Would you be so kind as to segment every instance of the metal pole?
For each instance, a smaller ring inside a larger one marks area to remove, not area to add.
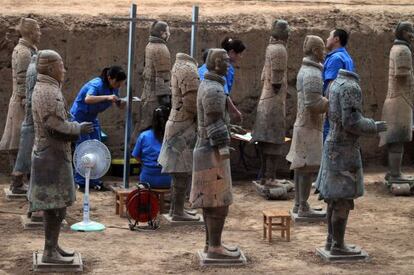
[[[191,44],[190,55],[195,59],[197,59],[197,33],[198,23],[199,7],[196,5],[193,6],[192,17],[191,36]]]
[[[136,27],[136,23],[137,5],[132,3],[130,13],[129,34],[128,57],[128,64],[127,87],[127,96],[126,111],[125,128],[124,151],[124,161],[123,180],[124,188],[129,188],[130,161],[130,139],[132,123],[131,119],[132,115],[132,100],[133,80],[134,72],[133,74],[134,65],[135,49]]]

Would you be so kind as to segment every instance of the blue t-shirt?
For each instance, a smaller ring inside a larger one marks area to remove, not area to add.
[[[234,77],[235,71],[233,65],[230,64],[229,69],[228,67],[227,75],[224,77],[223,77],[225,81],[224,88],[224,92],[227,96],[228,95],[232,92],[231,91],[234,81]],[[208,73],[208,70],[205,63],[202,66],[198,68],[199,78],[200,76],[200,81],[204,80],[204,76],[207,71]]]
[[[106,101],[94,104],[89,104],[85,103],[86,96],[114,95],[119,96],[119,89],[111,89],[105,85],[100,77],[96,77],[88,82],[82,87],[77,96],[70,110],[70,112],[74,119],[79,122],[83,122],[85,121],[92,122],[96,119],[98,114],[104,111],[111,106],[112,106],[112,102]]]
[[[161,167],[158,163],[158,158],[160,153],[161,147],[161,143],[157,139],[153,130],[149,129],[141,133],[137,139],[135,146],[133,150],[132,155],[136,158],[140,158],[143,166],[150,168],[157,168],[161,169]]]
[[[327,54],[324,64],[323,75],[324,84],[323,89],[325,94],[326,90],[330,81],[334,80],[337,76],[340,69],[343,69],[354,72],[355,70],[352,58],[350,56],[345,48],[341,46],[341,48],[336,49]]]

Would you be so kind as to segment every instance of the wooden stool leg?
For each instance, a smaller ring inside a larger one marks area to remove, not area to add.
[[[263,239],[266,239],[266,217],[267,216],[263,215]]]
[[[164,193],[160,193],[159,199],[160,203],[160,214],[163,214],[164,212]]]
[[[287,220],[287,241],[290,242],[290,226],[291,222],[290,221],[290,217],[288,217]]]
[[[285,238],[285,225],[286,221],[285,223],[285,218],[283,217],[281,217],[281,237],[284,238]]]
[[[120,208],[119,214],[121,217],[125,217],[125,207],[126,209],[125,197],[123,196],[121,196],[121,199],[119,203],[120,205],[119,209]]]
[[[115,197],[115,214],[118,215],[119,213],[119,196],[116,192]]]
[[[268,238],[269,243],[271,243],[272,235],[272,217],[268,217],[268,236],[269,240]]]

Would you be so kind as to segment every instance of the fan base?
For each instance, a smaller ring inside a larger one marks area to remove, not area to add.
[[[104,225],[93,221],[88,221],[90,222],[86,223],[82,221],[72,225],[71,228],[71,230],[81,232],[89,232],[102,231],[106,228],[105,227]]]

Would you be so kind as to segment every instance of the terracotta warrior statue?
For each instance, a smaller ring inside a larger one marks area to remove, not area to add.
[[[88,122],[80,123],[68,121],[68,112],[65,105],[65,100],[61,91],[65,71],[62,59],[59,54],[51,50],[45,50],[38,53],[37,69],[38,75],[32,98],[32,109],[35,132],[34,146],[32,156],[32,165],[30,183],[30,189],[28,195],[31,212],[43,210],[44,216],[45,243],[42,261],[46,263],[53,263],[64,264],[73,262],[74,251],[65,251],[59,246],[58,241],[62,220],[64,219],[67,207],[71,205],[75,199],[75,188],[73,176],[71,157],[71,141],[76,141],[80,134],[85,134],[93,131],[93,125]]]
[[[407,180],[414,181],[413,177],[404,176],[401,172],[401,168],[404,150],[404,144],[412,140],[413,111],[414,81],[413,75],[412,52],[412,43],[414,36],[413,24],[406,22],[400,22],[397,26],[395,32],[396,38],[390,52],[388,91],[386,99],[383,106],[382,115],[382,119],[388,122],[388,128],[386,132],[382,133],[379,146],[387,145],[388,153],[388,163],[389,171],[386,176],[386,180],[391,181],[405,181]]]
[[[366,135],[366,136],[373,135],[386,130],[387,124],[383,121],[376,121],[366,118],[362,114],[362,93],[359,84],[359,78],[357,74],[352,72],[341,69],[337,77],[329,87],[329,106],[328,115],[331,128],[324,144],[321,164],[318,177],[316,181],[316,188],[320,195],[320,199],[323,199],[327,204],[328,235],[325,248],[332,255],[356,255],[362,253],[359,248],[345,245],[344,239],[348,217],[350,210],[354,209],[354,199],[364,195],[363,173],[359,141],[358,143],[359,136]]]
[[[261,78],[263,83],[263,87],[260,99],[258,103],[255,123],[252,132],[252,137],[253,141],[257,142],[261,153],[261,159],[262,165],[261,170],[262,178],[259,184],[266,188],[279,188],[282,193],[286,193],[276,179],[276,164],[282,153],[282,146],[285,142],[285,107],[287,91],[287,58],[288,58],[286,46],[289,36],[289,28],[288,23],[284,20],[276,20],[273,24],[271,35],[265,56],[265,61]]]
[[[205,79],[200,84],[197,95],[197,123],[198,127],[197,140],[193,154],[193,166],[192,185],[190,197],[190,202],[193,208],[202,208],[206,227],[206,244],[205,251],[208,258],[215,259],[236,259],[240,257],[240,250],[237,248],[232,248],[222,245],[221,237],[226,217],[228,213],[229,205],[233,202],[232,191],[232,183],[230,167],[230,159],[229,145],[230,141],[229,122],[229,115],[226,105],[226,97],[223,86],[225,82],[223,76],[226,75],[229,64],[229,57],[224,49],[210,49],[206,62],[208,71],[205,75]]]
[[[187,214],[184,210],[184,204],[186,192],[191,181],[193,155],[193,151],[196,140],[197,123],[196,119],[197,108],[196,103],[199,80],[197,69],[197,62],[189,55],[182,53],[178,53],[172,71],[172,77],[171,81],[172,89],[172,107],[166,127],[163,143],[158,161],[162,167],[162,173],[168,173],[172,176],[171,195],[171,203],[170,216],[173,221],[190,221],[199,220],[199,217]]]
[[[305,39],[303,49],[305,55],[297,77],[297,115],[294,127],[291,147],[286,159],[291,162],[291,169],[294,169],[295,175],[295,202],[292,213],[297,213],[299,217],[324,217],[326,212],[316,211],[312,210],[307,201],[310,194],[312,182],[312,175],[318,172],[322,153],[322,127],[323,115],[328,109],[328,100],[322,95],[323,87],[322,71],[323,67],[321,63],[324,59],[324,50],[325,46],[323,41],[319,36],[309,35]]]
[[[10,190],[15,194],[25,194],[27,191],[23,184],[23,177],[26,170],[22,171],[16,170],[14,168],[19,147],[19,143],[21,134],[21,126],[25,116],[26,94],[26,73],[32,57],[37,51],[37,47],[36,46],[39,42],[41,34],[39,26],[36,20],[28,18],[22,18],[17,28],[22,37],[14,49],[12,56],[12,68],[13,90],[9,105],[6,123],[2,138],[0,142],[0,149],[8,152],[9,156],[9,160],[12,172],[11,177],[11,183]]]
[[[33,147],[34,139],[34,129],[31,103],[33,90],[36,82],[37,76],[36,66],[37,60],[37,53],[32,58],[27,70],[26,83],[26,92],[25,115],[21,128],[19,147],[17,156],[12,175],[12,186],[17,186],[14,188],[19,188],[18,191],[24,191],[23,187],[23,178],[25,175],[30,179],[31,161],[31,155]]]
[[[169,50],[167,46],[167,42],[170,36],[170,32],[168,24],[162,21],[156,21],[151,25],[150,32],[149,42],[146,47],[145,52],[145,65],[143,74],[144,80],[144,88],[141,99],[142,99],[141,119],[139,127],[139,132],[151,126],[153,110],[160,105],[165,105],[170,107],[171,87],[170,89],[171,71],[171,60]]]

